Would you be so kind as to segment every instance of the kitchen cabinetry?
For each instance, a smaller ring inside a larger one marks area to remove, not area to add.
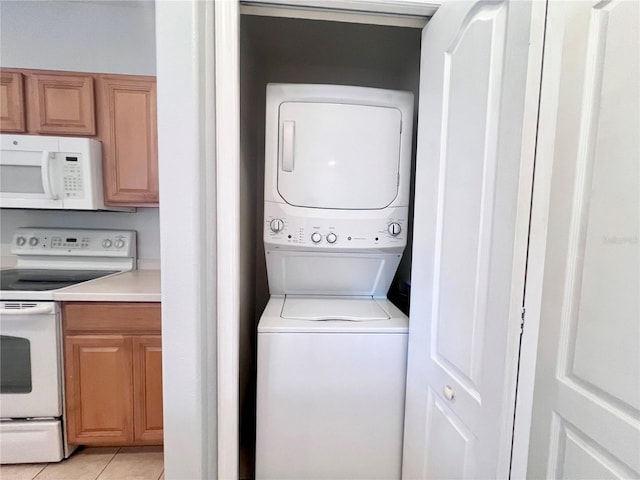
[[[27,102],[28,122],[27,131],[31,133],[54,135],[67,135],[92,136],[96,134],[95,121],[94,81],[92,76],[88,75],[45,73],[33,73],[28,76],[27,89]]]
[[[103,145],[103,157],[105,192],[105,202],[112,204],[134,205],[158,202],[157,136],[156,117],[156,85],[154,77],[120,76],[98,76],[98,82],[100,111],[98,120],[100,135]]]
[[[76,445],[144,445],[161,444],[163,439],[160,316],[160,305],[156,303],[110,303],[71,302],[63,304],[63,322],[65,361],[65,378],[67,433],[69,443]]]
[[[7,132],[20,133],[25,131],[25,116],[24,103],[23,74],[16,72],[8,72],[2,71],[0,77],[0,131]]]
[[[106,204],[120,206],[156,206],[158,202],[157,133],[156,112],[156,77],[142,76],[117,75],[20,69],[2,69],[2,75],[0,105],[2,109],[0,132],[23,133],[38,135],[66,135],[95,137],[103,143],[103,164],[104,198]]]

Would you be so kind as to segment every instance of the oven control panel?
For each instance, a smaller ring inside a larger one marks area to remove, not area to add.
[[[136,232],[127,230],[76,229],[41,228],[24,227],[16,229],[12,241],[12,253],[16,255],[41,255],[74,256],[134,257],[136,252]]]

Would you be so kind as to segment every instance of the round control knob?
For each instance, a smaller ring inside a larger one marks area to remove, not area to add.
[[[115,248],[117,248],[119,249],[124,247],[125,243],[122,239],[117,239],[114,244]]]
[[[315,232],[311,234],[311,239],[314,243],[318,243],[322,240],[322,236],[320,233],[316,232]]]
[[[36,237],[31,237],[29,240],[29,245],[34,247],[38,245],[39,241],[40,240]]]
[[[16,240],[16,244],[19,246],[23,246],[26,244],[26,240],[25,237],[21,236],[18,236]]]
[[[270,221],[270,228],[272,232],[277,233],[283,230],[284,226],[284,224],[283,220],[277,218]]]
[[[401,230],[401,228],[400,224],[396,222],[393,222],[388,225],[388,231],[392,236],[396,236],[400,234]]]
[[[333,233],[329,233],[326,237],[327,242],[331,244],[335,243],[337,240],[337,236]]]
[[[105,248],[110,248],[112,245],[112,241],[109,239],[104,239],[102,242],[102,247]]]

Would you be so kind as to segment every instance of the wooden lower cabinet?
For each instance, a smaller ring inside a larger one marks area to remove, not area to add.
[[[74,445],[156,445],[163,443],[162,402],[162,375],[160,321],[160,304],[95,303],[83,302],[63,303],[63,320],[65,361],[66,423],[68,442]]]
[[[152,336],[133,337],[133,357],[134,387],[135,397],[139,400],[134,405],[134,437],[139,440],[151,443],[163,443],[162,366],[161,336],[157,335]]]
[[[133,427],[133,409],[134,401],[132,355],[132,340],[121,335],[74,335],[65,337],[65,357],[67,388],[66,402],[67,408],[66,414],[69,442],[73,444],[121,444],[134,442]]]

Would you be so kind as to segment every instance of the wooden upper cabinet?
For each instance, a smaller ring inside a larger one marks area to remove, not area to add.
[[[99,75],[97,79],[99,113],[98,118],[99,136],[103,144],[104,195],[107,204],[141,206],[158,203],[157,133],[156,106],[156,82],[154,77],[111,75]]]
[[[122,206],[157,206],[159,201],[158,188],[157,131],[156,104],[156,77],[21,69],[2,69],[0,87],[1,131],[9,133],[24,133],[42,135],[96,136],[102,143],[103,165],[104,200],[107,205]]]
[[[44,134],[54,134],[92,136],[96,134],[94,86],[92,75],[64,74],[43,74],[33,73],[28,76],[28,93],[27,97],[28,127],[29,132]]]
[[[8,72],[2,71],[0,74],[0,131],[18,133],[25,132],[26,128],[25,122],[25,118],[23,82],[23,74],[16,72]]]

